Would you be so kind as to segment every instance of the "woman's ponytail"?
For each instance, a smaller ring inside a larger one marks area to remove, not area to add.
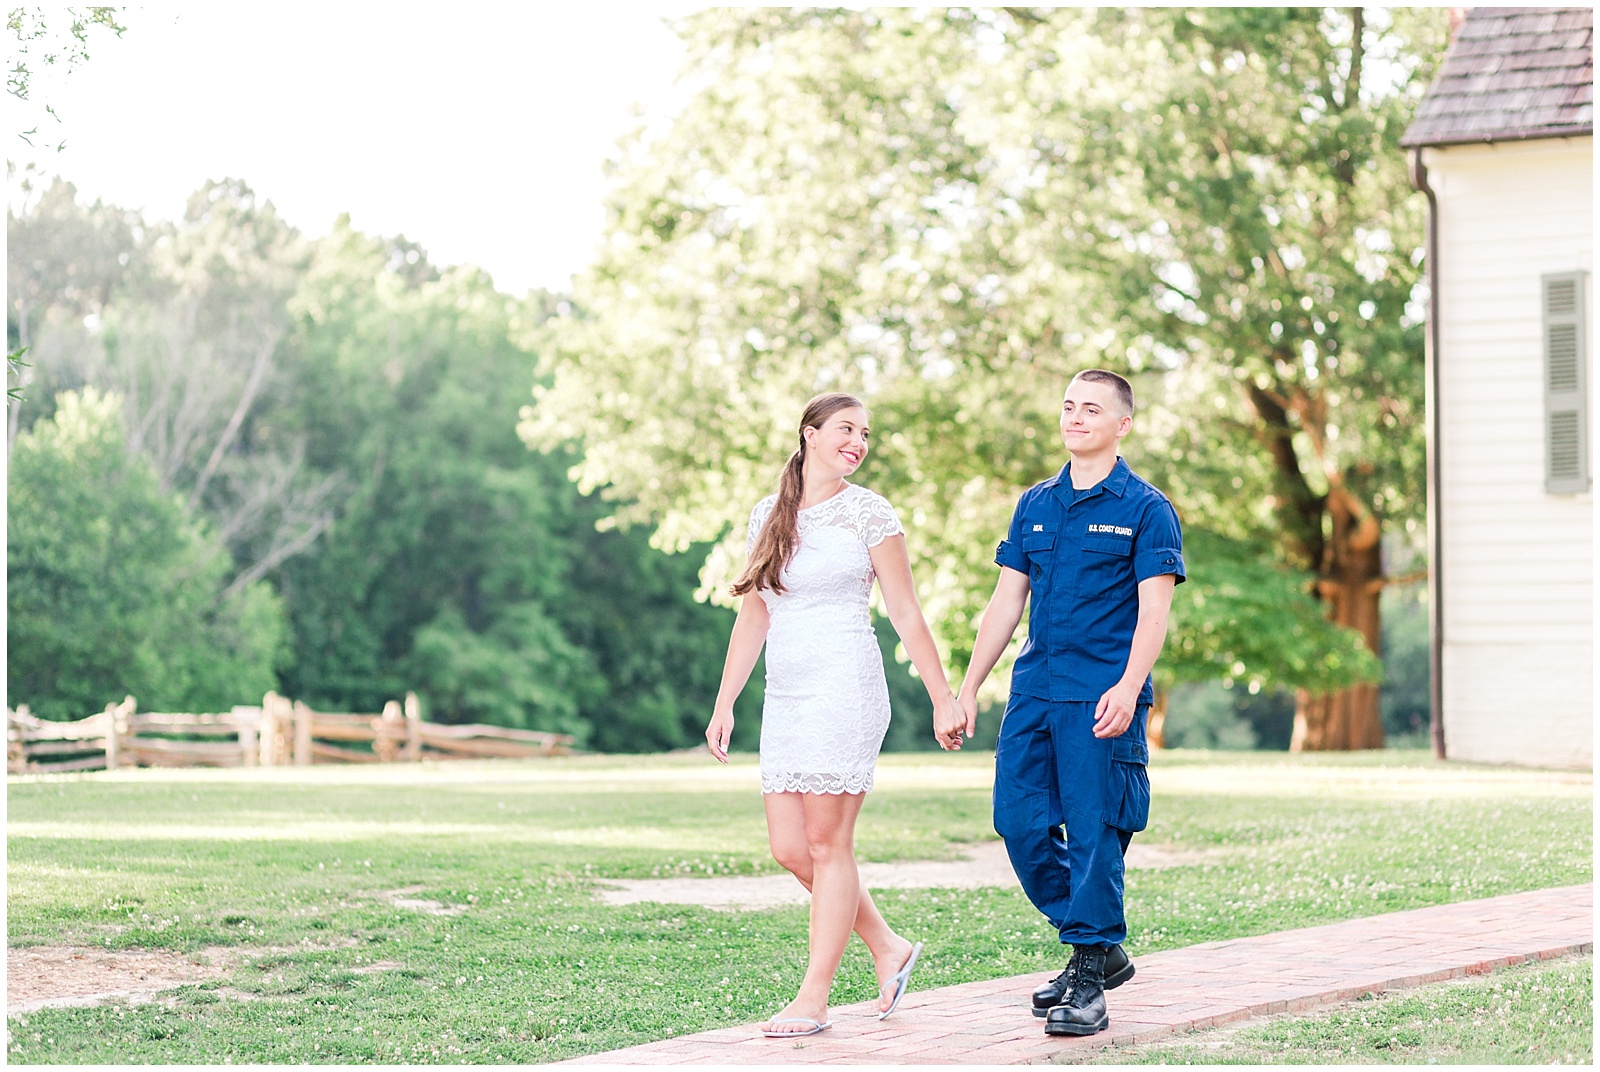
[[[865,408],[853,395],[835,392],[817,396],[808,403],[801,419],[798,449],[790,456],[781,473],[775,503],[759,534],[744,570],[731,588],[731,594],[739,597],[764,588],[776,595],[784,592],[781,575],[798,546],[798,514],[804,491],[803,473],[807,449],[805,428],[821,428],[835,411],[853,407]]]

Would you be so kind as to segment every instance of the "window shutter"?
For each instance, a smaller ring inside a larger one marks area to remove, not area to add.
[[[1543,329],[1546,447],[1546,490],[1550,493],[1586,492],[1591,486],[1589,447],[1587,343],[1586,319],[1587,303],[1587,272],[1570,272],[1543,276]]]

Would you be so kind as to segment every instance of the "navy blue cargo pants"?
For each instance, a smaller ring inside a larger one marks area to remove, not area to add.
[[[1126,733],[1113,739],[1093,737],[1095,702],[1053,702],[1042,698],[1012,694],[997,741],[994,793],[994,823],[1026,895],[1058,932],[1062,943],[1076,945],[1116,945],[1127,938],[1123,908],[1124,856],[1132,834],[1146,827],[1149,807],[1146,730],[1148,706],[1140,706]]]

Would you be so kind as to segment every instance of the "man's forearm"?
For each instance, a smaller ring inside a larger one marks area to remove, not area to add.
[[[1114,690],[1120,692],[1141,691],[1162,650],[1167,630],[1176,577],[1171,575],[1159,575],[1141,581],[1138,586],[1138,614],[1127,663],[1123,675]]]
[[[1168,614],[1163,610],[1160,614],[1141,614],[1137,623],[1130,647],[1130,655],[1119,685],[1127,688],[1142,689],[1144,681],[1148,678],[1162,650],[1168,627]]]
[[[1020,620],[1020,607],[1015,613],[1008,613],[1009,607],[996,607],[996,600],[991,600],[983,615],[975,641],[972,656],[960,690],[965,694],[974,694],[997,663],[1011,639]]]

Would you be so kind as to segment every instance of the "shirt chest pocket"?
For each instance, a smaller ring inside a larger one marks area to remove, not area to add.
[[[1131,573],[1133,538],[1110,535],[1090,535],[1083,540],[1079,571],[1080,583],[1088,593],[1117,589]]]
[[[1047,576],[1050,568],[1056,536],[1054,532],[1031,532],[1023,535],[1021,545],[1023,551],[1028,560],[1030,578],[1035,581],[1041,580]]]
[[[1124,559],[1132,555],[1132,537],[1093,535],[1085,538],[1083,544],[1084,550],[1098,554],[1114,556]]]

